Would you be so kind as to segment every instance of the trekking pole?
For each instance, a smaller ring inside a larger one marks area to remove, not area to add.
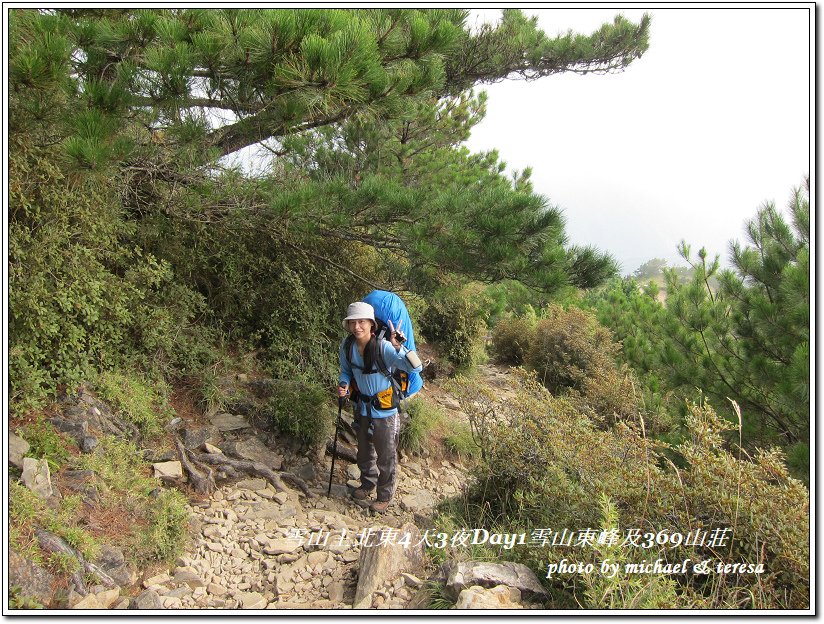
[[[339,423],[342,417],[342,410],[345,398],[343,397],[339,397],[339,410],[338,417],[335,423],[335,433],[333,447],[332,463],[330,473],[329,483],[327,493],[327,497],[330,497],[335,462],[336,456],[338,435],[339,427]]]

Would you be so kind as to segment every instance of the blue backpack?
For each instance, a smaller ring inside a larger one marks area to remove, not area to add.
[[[365,370],[379,372],[390,380],[392,386],[386,392],[372,398],[375,407],[381,409],[397,408],[407,398],[418,392],[423,387],[423,380],[419,372],[408,373],[402,370],[389,371],[383,359],[382,352],[378,347],[382,339],[389,340],[389,322],[405,336],[404,345],[410,350],[415,351],[414,333],[410,317],[403,301],[395,294],[387,291],[375,290],[362,299],[374,308],[376,324],[376,340],[370,342],[371,348],[364,353]],[[352,359],[352,350],[355,338],[351,335],[344,341],[344,353],[350,367],[354,366]],[[353,401],[360,400],[361,396],[353,379],[351,386]]]

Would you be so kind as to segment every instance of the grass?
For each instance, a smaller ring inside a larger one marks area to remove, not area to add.
[[[139,374],[108,371],[99,374],[95,382],[95,389],[99,398],[116,408],[119,414],[136,426],[145,437],[152,438],[159,434],[163,425],[173,418],[173,411],[168,402],[169,389],[165,384],[151,381]]]
[[[418,452],[428,445],[435,433],[440,430],[445,419],[443,409],[425,401],[421,398],[408,401],[408,408],[409,420],[401,430],[399,444],[401,449],[412,452]]]
[[[104,436],[94,453],[67,457],[65,464],[72,469],[95,471],[95,478],[88,483],[98,489],[98,500],[91,508],[79,494],[64,494],[56,506],[48,504],[19,482],[13,480],[9,485],[9,533],[10,547],[24,558],[46,568],[63,578],[77,570],[77,560],[71,555],[46,553],[41,550],[34,530],[42,528],[58,536],[87,559],[93,560],[98,556],[101,544],[105,543],[120,547],[133,564],[142,567],[159,562],[171,562],[183,551],[188,531],[188,515],[185,496],[176,490],[161,489],[158,481],[148,475],[149,468],[138,449],[132,443]]]
[[[57,470],[69,459],[70,454],[66,446],[66,442],[48,421],[39,420],[26,425],[19,434],[31,445],[27,456],[39,459],[46,459],[51,473]]]
[[[450,453],[464,459],[475,459],[480,456],[480,448],[473,438],[470,427],[467,423],[457,421],[453,421],[449,423],[447,432],[444,436],[444,445]]]

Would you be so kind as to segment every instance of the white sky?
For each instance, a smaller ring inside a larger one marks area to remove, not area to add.
[[[703,245],[711,255],[719,252],[725,265],[729,240],[744,240],[743,224],[767,200],[784,209],[792,191],[812,169],[810,164],[811,82],[810,12],[802,8],[762,8],[544,9],[524,8],[524,13],[538,15],[540,27],[550,36],[571,29],[588,34],[619,12],[636,22],[645,11],[652,15],[650,49],[621,73],[610,75],[558,75],[527,83],[511,80],[484,87],[489,96],[487,117],[476,127],[467,145],[474,152],[496,148],[512,170],[532,166],[535,190],[563,209],[571,243],[591,244],[614,255],[627,275],[651,257],[665,258],[673,265],[684,264],[675,249],[682,238],[696,251]],[[500,10],[474,10],[477,19],[496,20]]]

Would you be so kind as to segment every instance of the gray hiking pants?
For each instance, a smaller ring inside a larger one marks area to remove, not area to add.
[[[357,463],[361,473],[361,488],[367,490],[377,487],[377,501],[390,501],[394,493],[396,482],[396,471],[397,449],[399,434],[399,418],[396,414],[386,418],[373,418],[370,425],[370,418],[366,416],[357,416],[357,439],[358,443],[357,456]]]

